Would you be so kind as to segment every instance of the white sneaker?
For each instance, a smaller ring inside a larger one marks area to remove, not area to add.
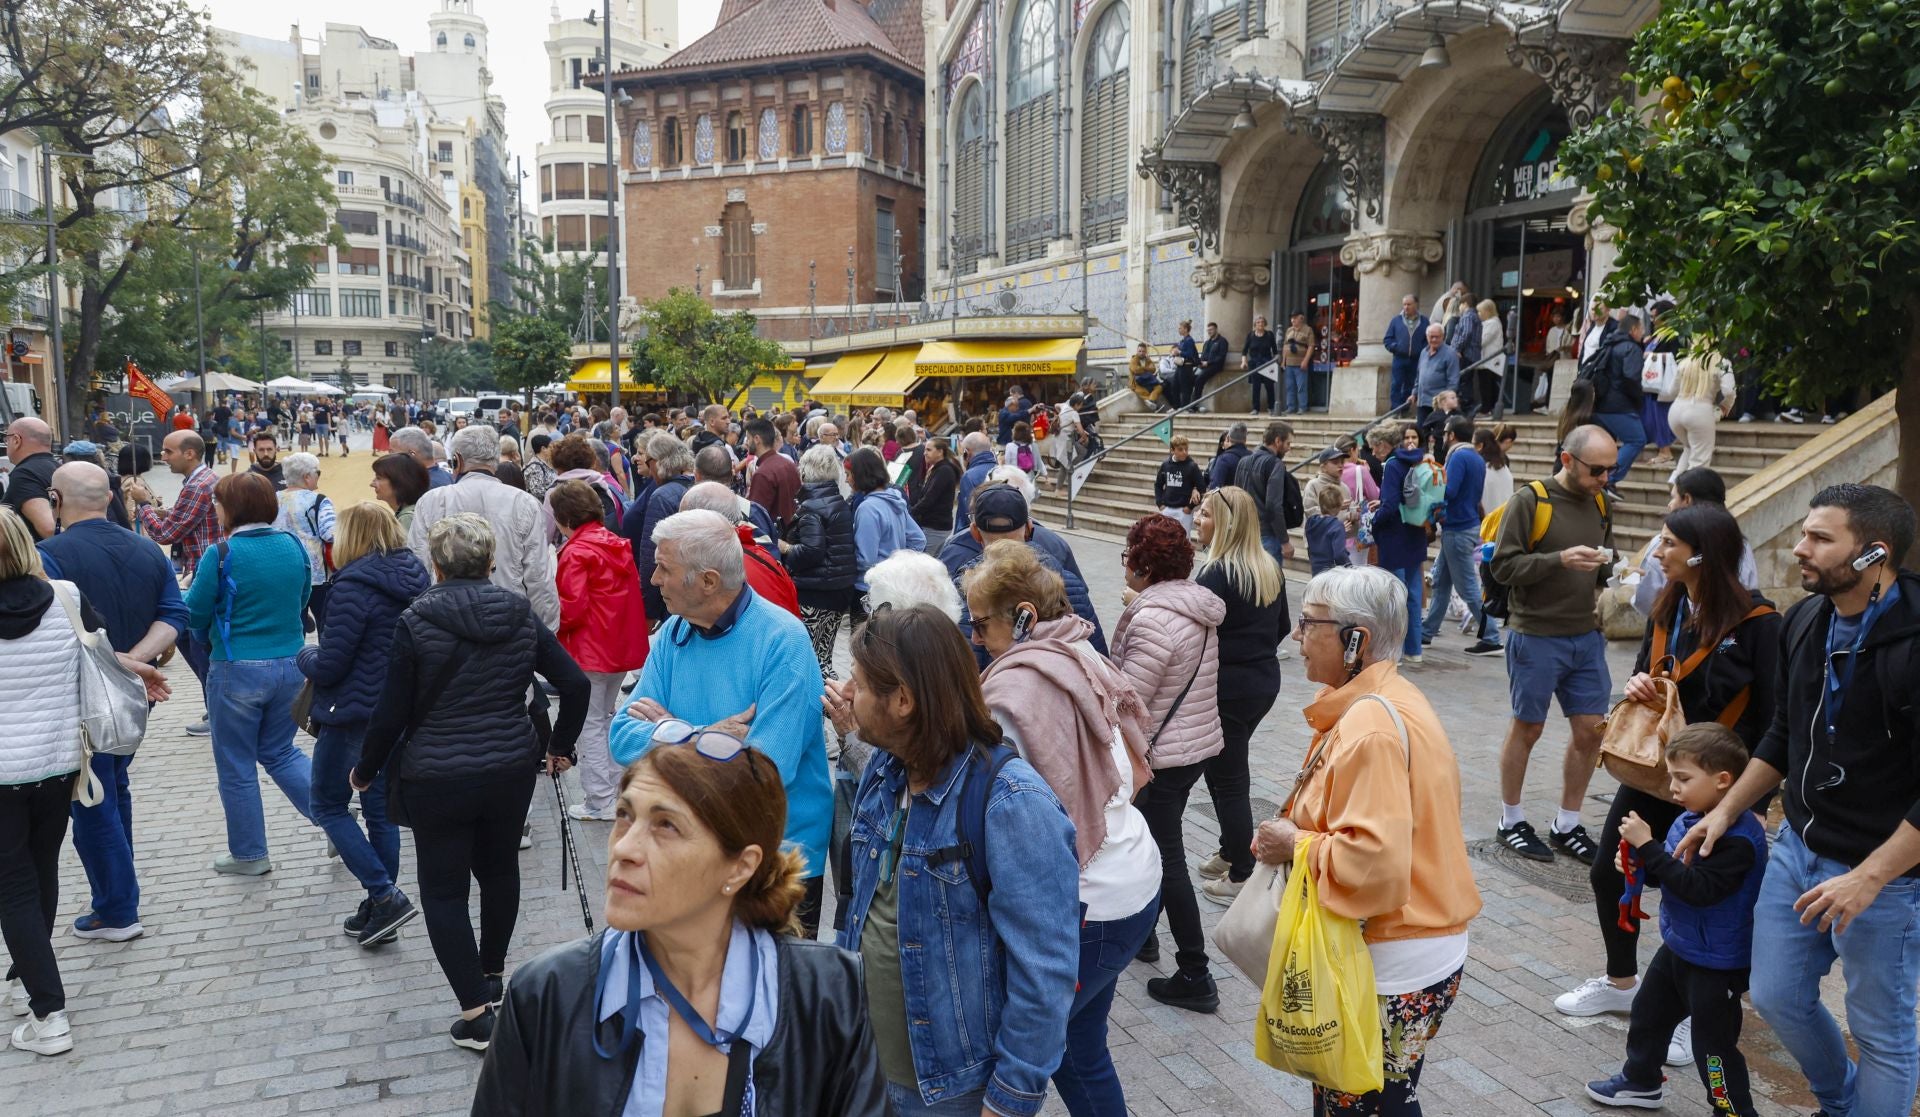
[[[1689,1066],[1694,1063],[1695,1058],[1691,1048],[1692,1030],[1691,1017],[1683,1020],[1677,1025],[1669,1042],[1665,1065],[1679,1067]]]
[[[1403,654],[1402,663],[1410,665],[1421,665],[1424,661],[1423,655],[1418,654],[1405,657]]]
[[[1200,877],[1206,880],[1214,880],[1226,877],[1230,870],[1230,864],[1227,860],[1216,853],[1198,867],[1197,872]]]
[[[73,1044],[70,1028],[65,1011],[56,1011],[43,1018],[33,1018],[18,1026],[13,1032],[11,1038],[12,1045],[17,1048],[43,1055],[53,1055],[71,1051]]]
[[[1219,903],[1230,905],[1243,889],[1245,881],[1235,882],[1224,876],[1219,878],[1206,881],[1199,889],[1200,893],[1209,899]]]
[[[594,812],[583,804],[573,804],[568,807],[567,813],[569,817],[577,821],[611,822],[615,819],[611,810],[603,812]]]
[[[1603,976],[1589,979],[1575,989],[1556,998],[1554,1002],[1555,1009],[1566,1016],[1587,1017],[1610,1013],[1629,1013],[1638,986],[1621,989],[1613,985],[1609,979]]]
[[[29,996],[23,984],[15,982],[0,982],[0,1001],[15,1017],[26,1016],[30,1013]]]
[[[1280,660],[1288,660],[1292,658],[1292,654],[1289,648],[1288,649],[1283,642],[1277,649],[1276,658]]]

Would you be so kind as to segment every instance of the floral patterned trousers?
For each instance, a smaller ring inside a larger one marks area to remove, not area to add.
[[[1381,1091],[1356,1095],[1314,1087],[1314,1117],[1418,1117],[1422,1113],[1416,1091],[1427,1045],[1438,1032],[1443,1018],[1458,994],[1463,970],[1457,970],[1441,981],[1413,993],[1379,997],[1383,1033],[1385,1085]]]

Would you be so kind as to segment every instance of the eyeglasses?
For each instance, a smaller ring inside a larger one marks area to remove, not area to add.
[[[1298,619],[1295,628],[1295,635],[1304,638],[1309,626],[1322,625],[1338,626],[1340,621],[1329,618],[1311,618],[1303,616]]]
[[[1586,468],[1591,478],[1598,478],[1606,475],[1616,468],[1616,463],[1593,464],[1577,458],[1573,458],[1569,455],[1571,460]]]
[[[749,770],[757,782],[762,779],[754,763],[751,749],[745,740],[732,734],[702,726],[695,726],[681,719],[669,719],[656,724],[653,740],[655,744],[664,745],[692,744],[698,754],[712,761],[725,762],[744,756]]]

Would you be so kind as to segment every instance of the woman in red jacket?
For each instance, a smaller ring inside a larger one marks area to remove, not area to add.
[[[557,557],[556,582],[561,604],[561,619],[557,634],[560,643],[587,675],[591,686],[588,716],[579,741],[579,769],[584,801],[569,807],[569,814],[577,820],[612,821],[621,768],[609,755],[608,736],[612,719],[619,707],[619,689],[627,672],[642,667],[648,651],[648,623],[631,545],[605,527],[603,506],[597,491],[582,481],[564,481],[550,489],[548,501],[563,539]]]

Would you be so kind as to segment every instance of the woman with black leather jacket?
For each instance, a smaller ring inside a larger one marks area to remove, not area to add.
[[[802,483],[792,526],[779,541],[779,550],[793,580],[804,621],[824,677],[837,678],[832,669],[833,647],[843,618],[857,610],[859,593],[853,588],[860,575],[852,509],[840,488],[843,470],[840,457],[832,445],[817,444],[802,455],[799,469]]]
[[[1765,598],[1743,586],[1739,574],[1744,543],[1738,521],[1721,505],[1702,502],[1670,511],[1652,552],[1669,581],[1654,602],[1634,670],[1623,691],[1628,699],[1658,701],[1655,675],[1673,678],[1686,723],[1718,721],[1735,730],[1750,751],[1764,733],[1773,711],[1783,621]],[[1615,864],[1621,820],[1634,811],[1662,838],[1683,811],[1679,805],[1623,784],[1616,790],[1590,876],[1606,957],[1606,971],[1555,1000],[1558,1011],[1575,1017],[1628,1011],[1638,986],[1637,932],[1619,927],[1619,905],[1625,881]],[[1690,1032],[1675,1032],[1668,1061],[1677,1066],[1691,1062]]]
[[[472,1117],[541,1117],[548,1114],[714,1114],[718,1117],[865,1117],[889,1113],[855,955],[832,946],[793,937],[803,869],[799,854],[781,849],[787,803],[774,762],[730,734],[682,725],[682,741],[658,744],[624,772],[608,852],[606,930],[539,956],[514,973],[474,1097]]]

